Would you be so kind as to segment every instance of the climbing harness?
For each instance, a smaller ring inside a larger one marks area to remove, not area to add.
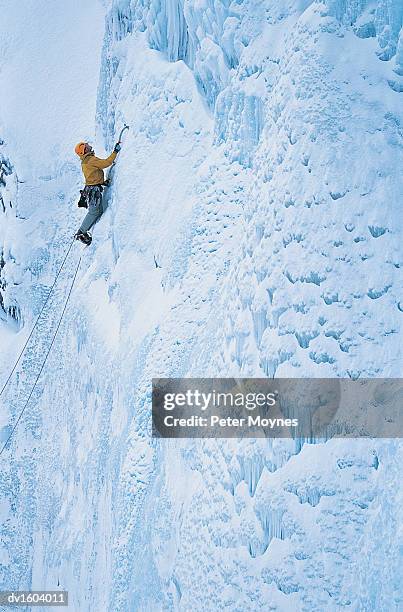
[[[80,256],[69,290],[63,309],[48,349],[41,367],[37,375],[33,386],[24,405],[17,418],[6,441],[0,451],[0,457],[9,443],[26,409],[33,394],[40,377],[45,366],[59,330],[61,324],[73,289],[80,265],[82,256]],[[71,248],[70,244],[69,251]]]

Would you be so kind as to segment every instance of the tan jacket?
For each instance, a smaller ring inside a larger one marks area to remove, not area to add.
[[[80,157],[81,159],[82,170],[85,178],[85,185],[99,185],[103,183],[105,179],[103,169],[111,166],[117,155],[117,153],[113,151],[106,159],[101,159],[96,157],[93,152],[87,153]]]

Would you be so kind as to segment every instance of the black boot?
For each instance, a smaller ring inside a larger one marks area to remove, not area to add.
[[[80,230],[76,233],[75,238],[75,239],[80,241],[86,245],[88,246],[90,245],[92,241],[92,237],[86,232],[83,232]]]

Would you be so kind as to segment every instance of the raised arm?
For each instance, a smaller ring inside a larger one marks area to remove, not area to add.
[[[108,167],[112,164],[115,159],[117,155],[117,152],[115,150],[105,159],[98,158],[94,156],[91,160],[91,165],[95,166],[95,167],[100,169],[104,169]]]

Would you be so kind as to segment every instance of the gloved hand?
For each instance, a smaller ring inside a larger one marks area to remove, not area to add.
[[[114,150],[117,154],[121,149],[121,146],[119,142],[117,143],[116,144],[114,148]]]

